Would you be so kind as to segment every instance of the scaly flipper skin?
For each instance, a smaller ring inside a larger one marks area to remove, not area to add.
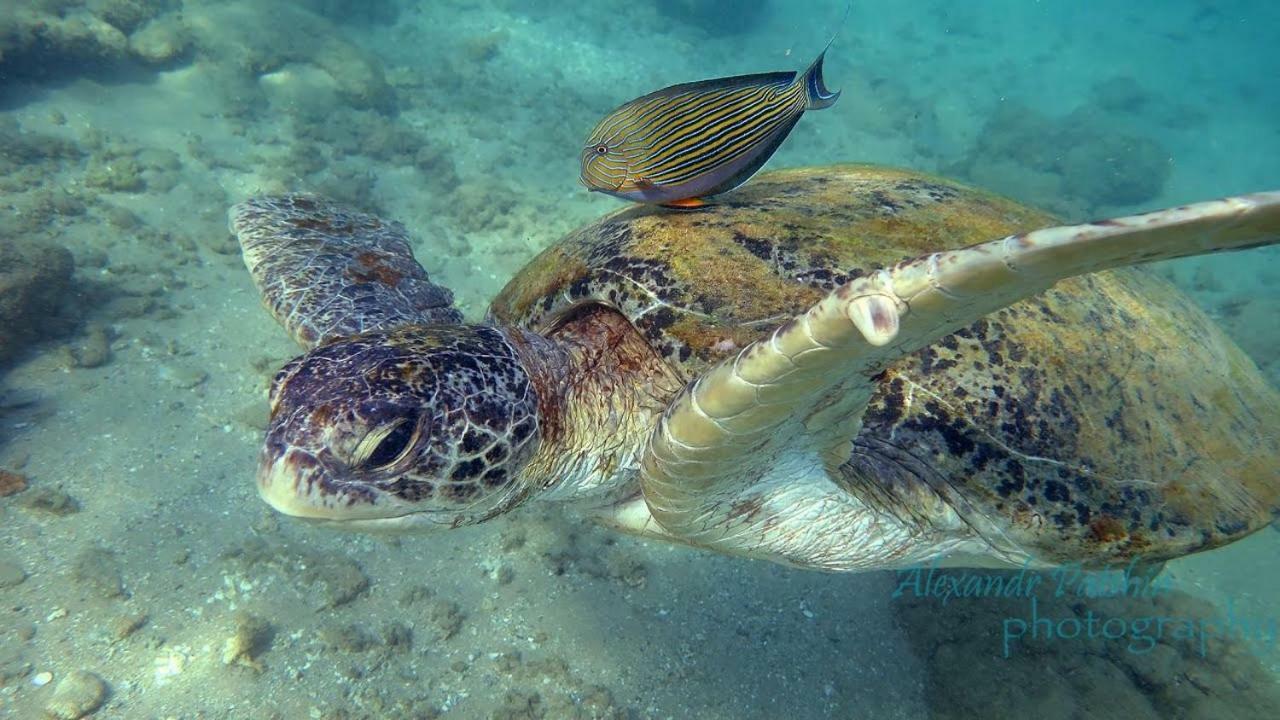
[[[806,523],[841,509],[848,493],[807,482],[794,490],[787,486],[788,474],[828,471],[847,456],[848,427],[833,431],[823,420],[857,410],[875,391],[877,374],[892,362],[970,324],[989,313],[1036,294],[1069,277],[1138,263],[1280,243],[1280,191],[1198,204],[1098,223],[1043,229],[957,250],[926,255],[849,281],[804,313],[713,369],[686,388],[665,413],[651,437],[642,472],[643,496],[657,528],[645,532],[673,535],[694,545],[828,569],[883,566],[916,561],[928,556],[900,544],[891,553],[861,561],[840,556],[850,537],[806,536]],[[850,510],[864,520],[855,531],[876,532],[875,519]],[[1245,489],[1241,503],[1255,502]]]
[[[344,209],[322,198],[301,195],[255,197],[231,208],[229,228],[239,238],[245,263],[270,312],[301,346],[311,348],[330,340],[373,330],[386,330],[412,324],[457,324],[463,317],[452,305],[452,292],[432,282],[414,258],[403,226]]]

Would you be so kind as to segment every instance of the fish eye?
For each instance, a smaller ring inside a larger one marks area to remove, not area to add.
[[[595,152],[600,155],[605,155],[608,151],[608,147],[602,144],[595,147]]]

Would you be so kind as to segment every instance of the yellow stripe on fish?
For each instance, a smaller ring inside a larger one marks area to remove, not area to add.
[[[806,110],[829,108],[841,93],[828,91],[821,78],[825,49],[803,74],[780,72],[729,77],[675,85],[625,103],[600,121],[591,133],[582,151],[580,180],[588,189],[638,202],[677,207],[694,207],[704,204],[702,198],[721,194],[745,182],[768,161]]]

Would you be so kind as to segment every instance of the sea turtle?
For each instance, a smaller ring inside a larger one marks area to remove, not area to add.
[[[535,499],[572,502],[625,532],[825,571],[889,568],[936,561],[959,565],[1157,562],[1231,542],[1271,523],[1280,508],[1280,396],[1249,359],[1180,292],[1134,263],[1280,242],[1280,191],[1062,228],[1042,212],[946,179],[891,168],[839,166],[767,173],[706,210],[684,213],[632,206],[570,234],[526,265],[494,300],[484,324],[462,324],[448,290],[432,283],[413,258],[404,228],[311,196],[260,197],[234,207],[230,224],[267,307],[308,351],[279,370],[270,389],[270,421],[257,480],[262,497],[281,512],[355,529],[448,528],[485,521]]]

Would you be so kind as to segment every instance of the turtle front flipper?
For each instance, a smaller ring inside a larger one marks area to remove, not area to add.
[[[643,496],[660,531],[702,547],[824,569],[861,569],[908,564],[947,553],[982,549],[965,538],[964,525],[974,522],[938,507],[904,509],[899,518],[870,507],[831,480],[829,472],[848,456],[848,441],[860,428],[856,420],[877,386],[876,376],[890,364],[999,309],[1036,294],[1069,277],[1137,263],[1280,243],[1280,191],[1181,207],[1127,218],[1039,230],[957,250],[923,256],[853,279],[798,316],[691,383],[667,409],[651,436],[642,469]],[[1277,488],[1255,487],[1255,502],[1274,502]],[[1016,563],[1019,547],[989,549]],[[973,528],[970,539],[991,528]]]
[[[257,196],[231,208],[230,229],[241,245],[243,258],[267,307],[280,324],[304,347],[311,348],[330,340],[378,329],[385,330],[408,324],[457,324],[463,317],[453,306],[452,292],[433,282],[414,258],[404,226],[365,214],[348,211],[324,199],[308,195]]]

